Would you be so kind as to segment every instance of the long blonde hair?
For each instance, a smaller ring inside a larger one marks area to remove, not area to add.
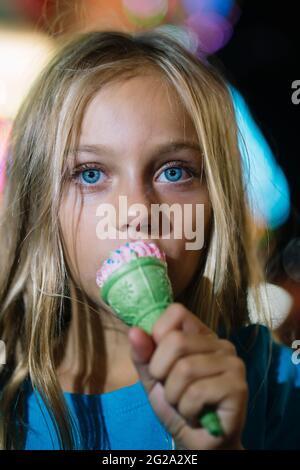
[[[55,370],[55,349],[68,324],[66,319],[70,312],[69,300],[73,281],[70,275],[59,225],[57,221],[65,175],[65,163],[68,149],[76,147],[84,110],[91,99],[102,86],[114,80],[121,80],[144,73],[146,69],[160,73],[161,79],[174,88],[194,123],[204,155],[204,168],[212,209],[210,235],[201,264],[192,282],[180,300],[214,330],[224,325],[228,333],[249,322],[247,291],[250,286],[255,289],[262,278],[246,206],[234,110],[226,83],[212,67],[200,61],[180,43],[163,32],[154,30],[135,34],[116,32],[91,32],[80,34],[64,45],[43,71],[23,103],[13,124],[9,156],[6,169],[7,177],[1,208],[0,243],[1,262],[0,283],[0,337],[6,343],[7,361],[1,372],[1,403],[0,448],[22,448],[25,436],[24,426],[20,425],[24,415],[24,393],[22,385],[27,377],[42,396],[55,424],[61,448],[68,449],[75,447],[72,431],[72,423]],[[82,291],[82,302],[87,309],[87,299]]]

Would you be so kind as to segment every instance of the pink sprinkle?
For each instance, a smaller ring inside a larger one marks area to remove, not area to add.
[[[150,256],[166,261],[166,256],[164,252],[160,250],[158,246],[152,242],[147,243],[141,240],[128,243],[121,246],[109,254],[109,258],[105,260],[102,264],[101,268],[97,271],[96,276],[96,282],[99,287],[102,287],[104,283],[112,273],[125,263],[129,262],[134,259],[142,257],[146,257]]]

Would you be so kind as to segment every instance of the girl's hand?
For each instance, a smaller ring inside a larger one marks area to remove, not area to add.
[[[131,356],[153,408],[159,419],[173,437],[177,448],[198,450],[203,449],[241,449],[241,435],[245,422],[248,394],[244,362],[237,356],[234,345],[229,341],[221,339],[180,303],[172,303],[153,326],[152,337],[139,328],[134,327],[129,330],[129,338],[131,345]],[[212,436],[200,426],[197,419],[204,405],[213,405],[218,413],[225,436],[217,437]]]

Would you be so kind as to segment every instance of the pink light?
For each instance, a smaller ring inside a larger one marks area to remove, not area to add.
[[[215,13],[203,14],[199,12],[189,16],[185,22],[186,26],[196,33],[199,39],[199,45],[200,53],[211,54],[222,48],[228,42],[232,35],[233,31],[232,25],[223,17]]]

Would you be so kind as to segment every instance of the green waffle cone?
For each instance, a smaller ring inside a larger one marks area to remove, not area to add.
[[[128,326],[137,326],[141,328],[149,334],[151,334],[154,323],[173,300],[172,288],[168,277],[166,264],[157,258],[153,257],[140,257],[122,265],[119,269],[112,273],[104,284],[101,290],[101,295],[104,301],[113,308],[119,318],[123,320]]]
[[[173,294],[171,284],[167,272],[167,265],[159,259],[154,257],[141,257],[132,260],[124,264],[109,276],[100,291],[101,296],[105,303],[112,307],[119,318],[126,324],[131,327],[136,326],[142,329],[147,333],[151,335],[154,324],[163,312],[173,300]],[[213,411],[207,410],[199,416],[199,424],[206,429],[212,436],[221,436],[223,432],[218,415]]]

